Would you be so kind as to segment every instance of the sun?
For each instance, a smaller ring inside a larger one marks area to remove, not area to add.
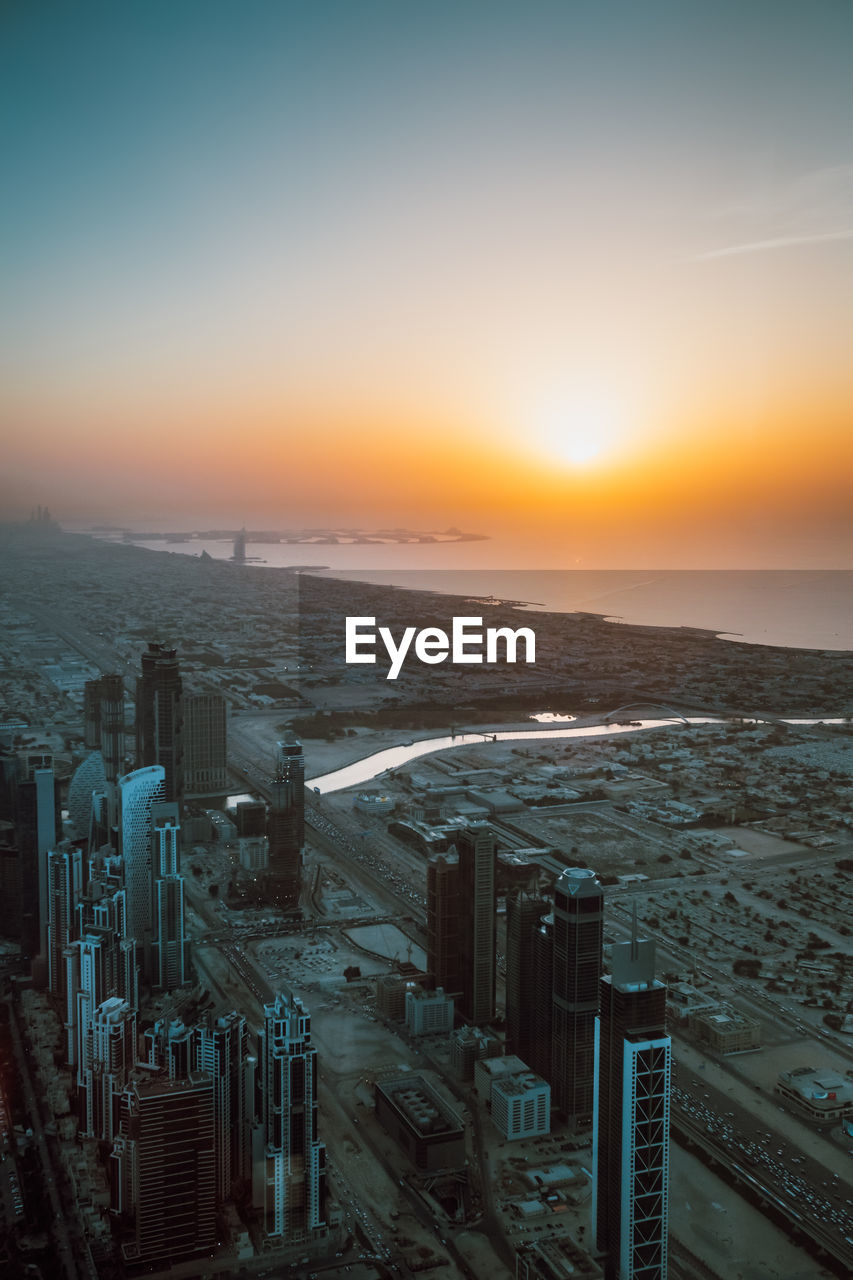
[[[556,397],[543,411],[534,429],[541,448],[552,460],[580,468],[592,466],[611,457],[622,439],[627,417],[625,407],[617,395],[603,392],[587,392],[582,394],[574,393]]]

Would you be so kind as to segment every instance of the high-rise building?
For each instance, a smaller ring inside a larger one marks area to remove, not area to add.
[[[126,771],[125,748],[125,726],[124,685],[122,675],[110,674],[86,682],[84,689],[84,739],[86,747],[102,754],[107,780],[114,784],[120,775]]]
[[[76,903],[82,888],[82,854],[80,848],[73,848],[66,840],[59,848],[48,854],[48,938],[47,951],[49,988],[59,1001],[64,1022],[68,1015],[68,994],[65,982],[64,952],[74,939]]]
[[[612,974],[602,977],[600,988],[600,1015],[596,1022],[596,1091],[593,1142],[593,1228],[599,1249],[607,1254],[605,1273],[609,1280],[665,1280],[667,1272],[668,1191],[671,1043],[665,1028],[666,987],[654,977],[654,941],[637,941],[635,928],[631,942],[613,945]]]
[[[496,954],[496,842],[487,823],[475,823],[459,833],[455,853],[433,857],[427,867],[427,967],[438,985],[455,998],[459,1012],[470,1022],[483,1025],[493,1019],[495,1008]]]
[[[127,910],[127,935],[135,940],[139,953],[143,954],[150,947],[153,927],[153,900],[152,851],[153,839],[152,806],[165,799],[165,771],[162,765],[152,765],[132,772],[119,779],[118,846],[122,861]]]
[[[136,1060],[137,1013],[124,1001],[114,996],[105,1000],[94,1009],[81,1044],[81,1060],[78,1066],[78,1090],[80,1130],[85,1136],[111,1143],[118,1131],[120,1097],[127,1085]]]
[[[301,743],[294,741],[279,741],[277,745],[275,772],[271,785],[271,802],[267,819],[268,851],[268,884],[273,901],[282,908],[292,908],[298,905],[304,837],[304,758]]]
[[[516,1055],[529,1065],[534,1052],[534,1042],[537,1032],[537,1000],[536,935],[542,917],[548,909],[546,903],[537,896],[520,889],[506,896],[506,1053]]]
[[[463,982],[459,948],[460,909],[459,894],[459,866],[456,854],[431,857],[427,867],[427,969],[437,984],[450,994],[456,996],[461,995]]]
[[[185,935],[184,904],[184,883],[179,871],[179,849],[180,826],[178,804],[156,801],[151,807],[153,880],[153,899],[152,908],[153,930],[151,976],[154,985],[168,992],[188,981],[188,941]]]
[[[67,798],[68,815],[76,838],[89,841],[93,832],[93,810],[95,803],[94,796],[106,796],[109,790],[115,790],[108,784],[103,757],[100,750],[92,750],[76,769],[70,781]]]
[[[194,1256],[216,1245],[213,1083],[210,1076],[191,1072],[187,1078],[170,1080],[164,1074],[135,1076],[120,1097],[120,1131],[114,1142],[111,1158],[112,1211],[135,1216],[133,1239],[123,1247],[125,1261],[130,1264]]]
[[[257,1146],[253,1154],[253,1200],[261,1212],[265,1234],[284,1243],[302,1242],[319,1234],[326,1228],[326,1194],[325,1145],[317,1139],[317,1051],[310,1041],[310,1017],[297,999],[279,993],[273,1004],[264,1006],[265,1026],[259,1033],[259,1105],[260,1123],[257,1130]]]
[[[251,1136],[256,1104],[256,1059],[249,1051],[249,1038],[245,1018],[236,1011],[216,1017],[210,1015],[200,1023],[188,1026],[179,1020],[159,1019],[144,1034],[144,1060],[148,1067],[161,1070],[170,1080],[188,1079],[193,1072],[209,1075],[213,1083],[215,1174],[217,1197],[222,1200],[231,1199],[240,1184],[249,1185],[252,1177]]]
[[[184,789],[187,794],[208,794],[225,790],[228,785],[227,758],[227,721],[225,696],[217,692],[190,693],[184,696]]]
[[[459,893],[459,947],[463,984],[459,1005],[462,1015],[474,1024],[482,1025],[494,1019],[496,978],[497,844],[487,823],[477,823],[460,832],[457,844],[459,863],[458,879]]]
[[[218,1198],[225,1200],[230,1198],[240,1183],[247,1184],[251,1178],[251,1125],[254,1118],[254,1100],[256,1059],[249,1052],[249,1041],[246,1020],[241,1014],[233,1011],[215,1018],[211,1017],[194,1027],[192,1033],[192,1059],[194,1069],[205,1072],[213,1078],[216,1188]]]
[[[589,1129],[593,1121],[595,1021],[598,1011],[603,942],[603,890],[590,869],[570,868],[561,873],[554,890],[552,974],[552,1061],[549,1075],[554,1108],[566,1114],[570,1129],[581,1131]]]
[[[151,641],[142,658],[142,675],[137,678],[136,705],[136,723],[137,769],[160,765],[164,771],[164,800],[182,804],[184,788],[184,732],[183,689],[176,649]]]
[[[55,778],[50,756],[33,755],[22,761],[22,775],[17,782],[15,804],[15,823],[16,841],[20,856],[22,911],[21,931],[22,951],[28,959],[47,955],[48,903],[48,852],[55,848],[61,833],[61,823],[58,782]]]
[[[531,1038],[528,1063],[540,1076],[550,1082],[552,1063],[551,1049],[553,1005],[553,952],[554,918],[552,911],[541,918],[533,938],[533,954],[535,978]]]
[[[71,1067],[76,1066],[78,1090],[89,1088],[85,1075],[89,1062],[88,1051],[96,1009],[109,999],[120,999],[135,1013],[139,1007],[139,971],[134,940],[125,936],[126,928],[125,891],[101,880],[103,859],[97,857],[92,864],[87,892],[79,898],[76,910],[75,939],[63,953],[67,997],[66,1040],[66,1060]],[[86,1133],[86,1104],[84,1098],[81,1110],[81,1125]]]
[[[161,1017],[155,1021],[152,1027],[145,1030],[143,1037],[145,1048],[144,1059],[148,1065],[163,1070],[169,1079],[187,1079],[193,1067],[193,1027],[177,1019],[171,1020],[167,1017]]]

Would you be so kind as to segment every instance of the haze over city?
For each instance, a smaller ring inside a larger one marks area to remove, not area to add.
[[[12,3],[2,15],[0,116],[8,182],[4,209],[0,432],[5,440],[0,502],[9,519],[46,503],[61,522],[171,523],[176,527],[351,525],[440,529],[452,524],[502,540],[502,563],[600,567],[847,567],[850,544],[853,168],[849,64],[853,19],[849,5],[831,2],[688,5],[657,1],[645,4],[566,5],[202,4],[52,8]]]

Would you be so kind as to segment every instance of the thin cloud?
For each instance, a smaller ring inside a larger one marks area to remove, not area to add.
[[[705,261],[753,253],[812,244],[853,240],[853,227],[839,231],[810,234],[789,235],[733,245],[693,255],[689,261]]]

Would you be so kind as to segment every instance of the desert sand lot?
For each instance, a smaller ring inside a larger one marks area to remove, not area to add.
[[[743,1200],[697,1158],[673,1143],[670,1158],[670,1233],[717,1274],[727,1280],[819,1280],[832,1274],[794,1244],[756,1209]]]
[[[718,827],[718,834],[730,836],[741,849],[758,857],[772,857],[784,854],[801,854],[808,857],[811,851],[804,845],[793,842],[768,833],[744,827]]]

